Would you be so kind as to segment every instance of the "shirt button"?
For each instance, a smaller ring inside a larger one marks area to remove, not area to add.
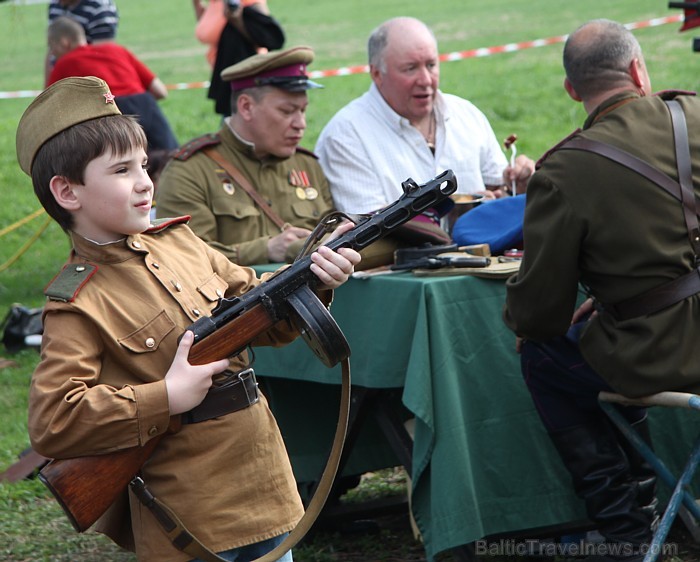
[[[197,317],[201,316],[201,312],[197,309],[193,309],[192,311],[195,316]]]
[[[154,425],[149,428],[148,433],[149,436],[153,436],[157,434],[158,430],[157,426]]]
[[[133,247],[138,249],[141,248],[141,243],[137,241],[133,241],[132,244]]]
[[[154,269],[159,269],[160,265],[159,264],[154,262],[152,265]]]
[[[172,283],[175,289],[179,292],[183,291],[182,290],[182,287],[180,283],[176,281],[173,280]]]
[[[150,337],[146,339],[145,342],[146,347],[151,348],[153,348],[155,345],[155,339],[151,337]]]
[[[216,291],[216,295],[220,298],[222,298],[224,294],[224,293],[221,289],[217,289]]]
[[[77,272],[82,272],[86,270],[85,266],[80,265],[75,268],[76,273]]]

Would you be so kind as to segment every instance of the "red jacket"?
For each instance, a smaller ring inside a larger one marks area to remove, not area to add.
[[[112,93],[116,96],[121,96],[145,93],[156,75],[132,53],[124,47],[115,43],[100,43],[96,45],[90,44],[78,47],[58,59],[49,77],[49,85],[63,78],[75,76],[96,76],[106,81]]]

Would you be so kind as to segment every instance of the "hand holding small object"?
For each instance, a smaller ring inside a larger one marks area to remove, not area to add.
[[[511,169],[515,170],[515,161],[517,150],[515,144],[517,138],[517,134],[512,134],[504,140],[504,146],[506,150],[511,149],[510,161],[510,165]],[[514,197],[517,191],[516,187],[517,185],[515,177],[511,181],[511,193]]]

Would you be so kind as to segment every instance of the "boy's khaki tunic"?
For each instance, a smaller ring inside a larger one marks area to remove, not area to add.
[[[210,313],[219,297],[244,293],[259,283],[253,270],[235,265],[201,242],[180,219],[110,245],[99,246],[73,234],[74,251],[67,263],[95,265],[97,270],[77,288],[72,302],[47,301],[45,309],[41,362],[33,376],[30,393],[29,430],[33,448],[46,456],[62,458],[105,453],[143,444],[166,431],[169,421],[168,400],[164,378],[175,354],[178,336],[201,315]],[[170,506],[197,538],[214,551],[222,551],[276,536],[293,528],[304,513],[281,435],[263,397],[260,402],[243,410],[197,424],[184,425],[178,433],[165,435],[141,472],[154,495]],[[139,559],[150,562],[187,560],[191,557],[174,548],[150,513],[131,496],[131,516]],[[254,343],[265,345],[285,344],[297,335],[284,322]],[[111,537],[124,532],[129,517],[116,521],[113,507],[108,525]]]
[[[280,233],[280,229],[260,209],[248,194],[214,161],[198,149],[199,145],[221,142],[213,145],[227,161],[233,164],[284,221],[294,226],[312,230],[333,207],[328,182],[316,158],[310,153],[300,149],[291,157],[282,159],[271,156],[261,160],[254,155],[252,145],[238,138],[225,124],[218,134],[200,138],[185,146],[163,171],[159,179],[156,195],[156,211],[158,218],[191,215],[190,226],[197,235],[237,264],[249,265],[269,262],[267,243],[270,238]],[[285,261],[292,262],[304,243],[290,245]]]

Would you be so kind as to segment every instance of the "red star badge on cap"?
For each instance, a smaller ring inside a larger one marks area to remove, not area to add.
[[[115,96],[110,92],[106,92],[108,93],[103,94],[105,98],[105,103],[114,103]]]

